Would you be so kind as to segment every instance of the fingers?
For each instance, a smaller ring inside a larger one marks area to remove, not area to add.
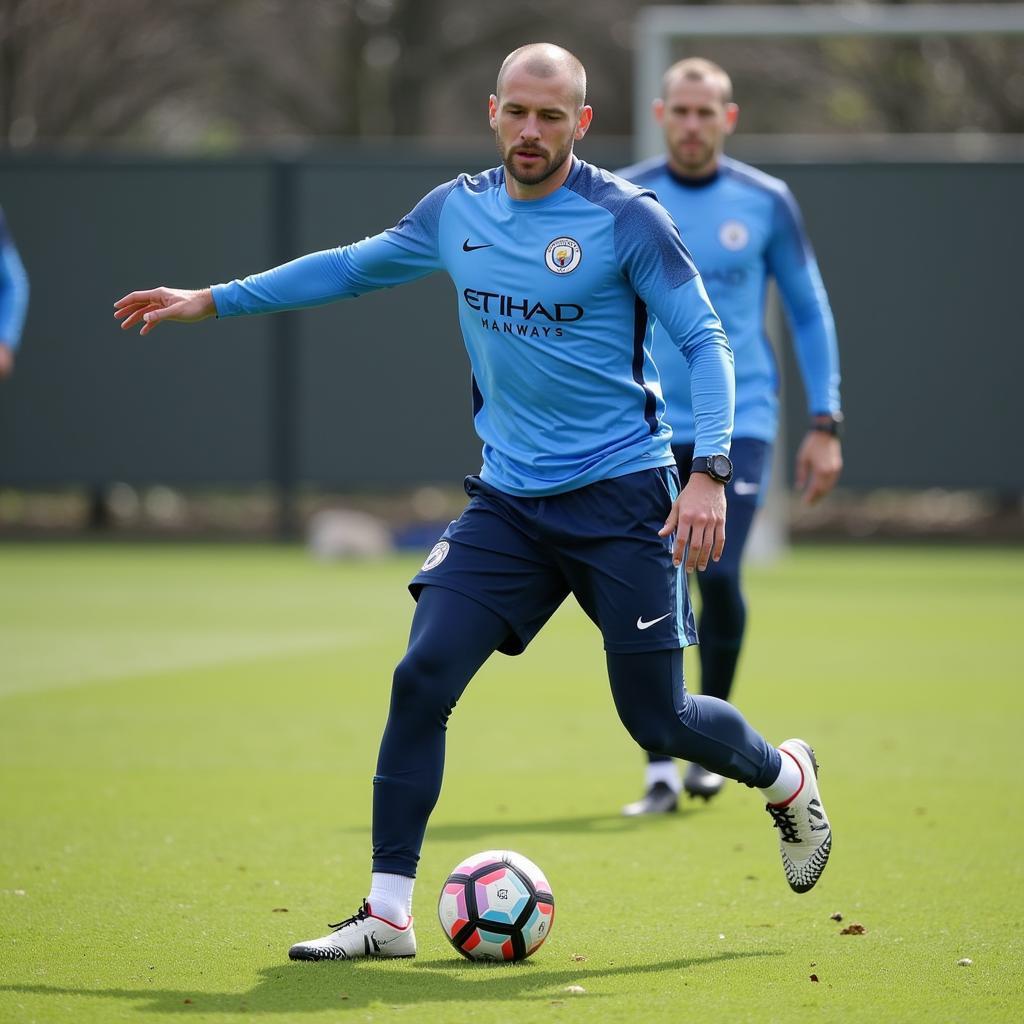
[[[689,534],[678,533],[675,540],[672,551],[672,556],[673,564],[677,569],[681,564],[688,554],[688,540]]]
[[[712,560],[716,562],[721,558],[725,544],[725,532],[724,523],[710,523],[706,526],[691,532],[688,554],[686,562],[686,572],[705,571]]]
[[[659,533],[665,537],[675,527],[675,536],[672,546],[673,564],[678,568],[684,563],[687,572],[706,570],[711,559],[718,561],[724,551],[726,511],[725,491],[723,485],[697,474],[676,499],[665,525]]]
[[[723,554],[726,540],[725,527],[725,523],[719,525],[715,531],[714,542],[712,552],[712,557],[713,561],[718,562]]]
[[[686,558],[686,572],[692,572],[699,557],[702,543],[695,540],[696,529],[687,517],[682,515],[677,498],[664,525],[657,534],[662,537],[668,536],[675,532],[675,538],[671,549],[673,565],[678,568]],[[706,567],[708,554],[705,554],[701,568]],[[704,528],[700,527],[700,533],[703,537]],[[710,553],[710,544],[707,551]]]
[[[676,535],[673,542],[671,550],[673,565],[678,568],[683,560],[690,533],[690,529],[688,523],[683,529],[681,522],[678,499],[674,503],[664,525],[658,532],[658,536],[663,537],[670,536],[674,531]]]
[[[149,311],[161,308],[151,303],[139,303],[115,309],[114,318],[122,321],[120,325],[122,329],[128,329],[134,326],[142,320],[144,315]]]
[[[678,568],[685,561],[685,572],[704,571],[712,560],[716,562],[721,558],[725,544],[725,522],[710,521],[705,524],[694,524],[686,530],[679,529],[672,551],[673,563]]]
[[[189,311],[189,300],[183,298],[169,302],[167,297],[155,292],[134,292],[115,303],[114,317],[121,321],[121,329],[129,329],[141,323],[140,335],[149,334],[163,319],[172,319],[179,316],[187,318]]]
[[[822,487],[820,474],[816,472],[812,471],[803,491],[802,498],[802,504],[809,506],[816,504],[827,492],[827,489]]]
[[[165,300],[165,288],[130,292],[114,303],[114,318],[122,321],[120,325],[123,330],[130,329],[142,321],[143,325],[140,334],[147,334],[153,328],[147,325],[151,314],[163,308]]]
[[[131,307],[115,312],[115,318],[125,317],[120,325],[122,329],[129,329],[139,323],[143,324],[140,333],[144,335],[150,332],[157,324],[161,320],[172,314],[177,307],[166,307],[150,304],[145,304],[135,307]]]
[[[149,334],[161,320],[172,316],[181,311],[185,304],[185,297],[179,293],[161,286],[161,288],[130,292],[114,303],[114,318],[122,321],[120,325],[122,329],[129,329],[141,323],[140,335]]]
[[[828,494],[837,482],[839,474],[839,470],[826,470],[816,469],[811,472],[809,481],[803,495],[803,502],[806,506],[815,504]]]
[[[127,306],[134,306],[152,304],[160,304],[164,288],[130,292],[114,303],[114,310],[122,309]]]
[[[672,534],[676,529],[679,517],[679,511],[678,504],[674,502],[664,525],[658,532],[658,536],[662,537],[666,537]]]
[[[838,481],[843,466],[840,443],[838,439],[813,430],[808,433],[798,453],[795,468],[795,485],[798,491],[802,492],[802,504],[813,505],[829,493]]]
[[[691,529],[685,567],[688,573],[698,569],[702,570],[706,568],[711,551],[711,542],[714,532],[704,527],[695,527]]]
[[[156,328],[161,321],[167,319],[172,319],[184,312],[187,302],[180,301],[168,306],[149,307],[139,312],[144,325],[139,332],[142,336],[146,335]]]

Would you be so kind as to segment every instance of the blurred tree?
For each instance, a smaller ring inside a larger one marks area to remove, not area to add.
[[[0,0],[0,145],[21,148],[38,144],[127,145],[167,149],[214,149],[287,140],[386,135],[479,139],[499,57],[523,42],[546,38],[575,50],[591,72],[590,97],[597,111],[595,130],[606,135],[631,133],[632,24],[642,0],[590,0],[585,6],[534,0],[355,0],[9,0]],[[1024,131],[1024,51],[1018,39],[844,40],[706,40],[698,50],[727,67],[734,76],[746,131],[819,133],[993,131]]]
[[[170,90],[178,89],[203,70],[197,66],[202,54],[193,47],[193,33],[209,4],[201,0],[180,0],[173,6],[158,0],[97,0],[93,4],[71,0],[4,0],[0,7],[0,137],[11,146],[28,146],[40,141],[73,140],[91,143],[121,138],[136,128]]]

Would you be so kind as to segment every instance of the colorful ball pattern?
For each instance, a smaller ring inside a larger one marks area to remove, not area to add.
[[[476,854],[462,861],[450,874],[441,891],[438,907],[439,919],[447,937],[462,955],[472,960],[512,961],[525,959],[537,950],[549,935],[554,917],[554,900],[550,884],[535,863],[512,851],[491,850]]]

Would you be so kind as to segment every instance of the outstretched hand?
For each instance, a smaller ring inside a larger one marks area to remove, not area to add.
[[[686,554],[686,572],[706,569],[710,559],[718,562],[724,549],[726,512],[725,486],[704,473],[693,473],[684,489],[675,500],[659,536],[666,537],[675,532],[675,540],[672,552],[673,562],[678,568]]]
[[[162,287],[150,290],[131,292],[114,303],[114,318],[121,320],[121,329],[128,329],[142,322],[140,334],[145,335],[152,331],[162,320],[171,320],[179,322],[195,322],[217,314],[210,288],[195,291]]]

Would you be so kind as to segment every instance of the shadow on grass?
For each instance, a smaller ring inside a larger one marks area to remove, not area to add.
[[[637,832],[642,829],[664,828],[700,812],[702,808],[681,806],[676,813],[629,818],[616,814],[587,815],[524,821],[506,820],[498,810],[494,817],[482,822],[428,823],[427,834],[431,840],[471,840],[490,835],[567,833],[578,834],[603,834]],[[369,835],[369,826],[350,826],[341,831]]]
[[[782,951],[748,951],[621,966],[554,968],[533,960],[515,964],[474,964],[448,959],[391,962],[360,960],[341,963],[290,963],[261,970],[256,984],[247,992],[225,993],[159,989],[148,990],[64,988],[41,985],[2,985],[0,990],[26,994],[95,997],[136,1001],[140,1010],[155,1013],[285,1013],[357,1010],[376,1004],[395,1006],[440,1003],[525,1000],[548,1001],[575,998],[563,991],[570,984],[586,985],[596,979],[660,974],[755,957],[781,956]],[[596,993],[589,992],[585,998],[595,999]]]

